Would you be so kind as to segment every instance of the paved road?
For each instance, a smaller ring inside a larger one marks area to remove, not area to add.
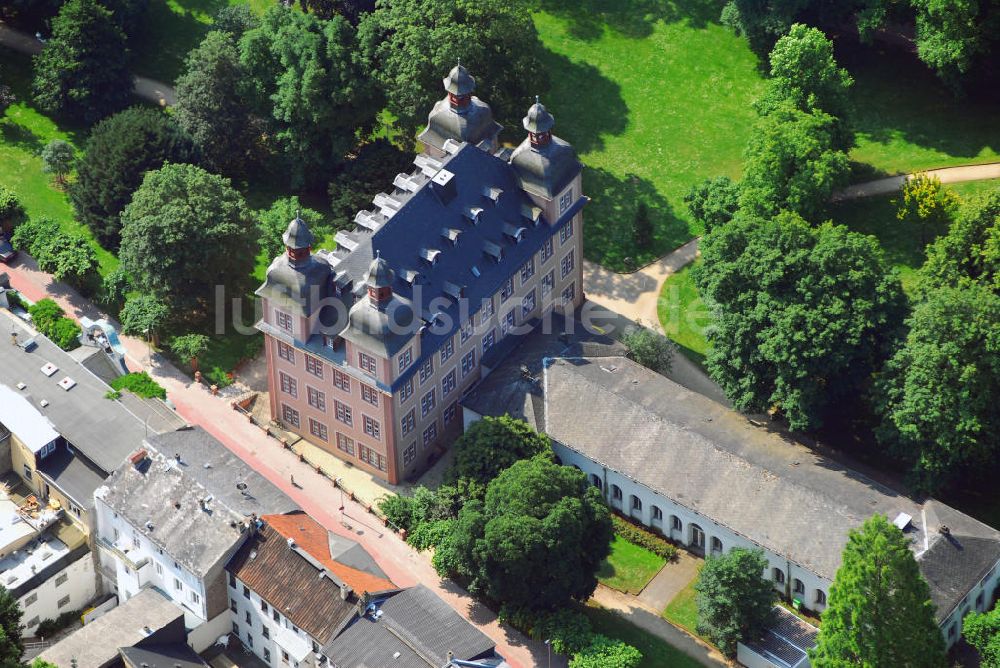
[[[202,426],[238,456],[280,488],[329,530],[356,540],[369,550],[385,573],[399,586],[426,585],[494,641],[500,653],[514,666],[526,668],[547,663],[546,645],[526,638],[515,630],[498,622],[495,615],[452,582],[439,578],[431,565],[428,555],[416,552],[391,532],[387,532],[361,504],[344,497],[344,513],[339,512],[342,496],[329,481],[261,431],[240,414],[230,408],[229,401],[221,397],[213,397],[204,386],[194,384],[167,361],[155,353],[151,355],[144,341],[122,335],[131,369],[146,369],[167,391],[179,414],[190,423]],[[12,286],[33,301],[50,296],[71,316],[77,319],[84,316],[94,319],[107,316],[69,286],[54,281],[50,275],[41,271],[23,254],[14,266],[6,267]],[[551,666],[565,668],[565,659],[553,656]]]
[[[176,103],[176,97],[174,89],[165,83],[141,76],[133,76],[135,94],[141,98],[162,106],[169,106]],[[41,51],[43,44],[33,37],[10,27],[0,21],[0,45],[7,47],[25,54],[34,55]]]

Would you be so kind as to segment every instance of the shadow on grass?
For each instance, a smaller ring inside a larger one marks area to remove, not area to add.
[[[650,35],[657,21],[673,22],[685,19],[692,27],[700,28],[711,22],[717,22],[725,0],[540,0],[539,8],[568,21],[570,35],[583,40],[599,39],[606,27],[630,38],[643,38]]]
[[[211,27],[211,19],[217,11],[228,3],[224,0],[174,0],[170,4],[165,0],[151,0],[143,25],[135,39],[131,40],[135,73],[155,78],[172,86],[183,69],[184,60],[187,54],[200,43]]]
[[[19,124],[8,118],[0,120],[0,135],[3,143],[36,154],[40,152],[44,146],[43,140],[29,128]]]
[[[611,270],[630,272],[651,262],[667,252],[687,242],[691,238],[687,223],[678,216],[670,202],[665,199],[651,182],[633,174],[621,178],[604,169],[590,167],[584,171],[584,191],[594,199],[585,212],[584,234],[588,258]],[[635,238],[634,223],[638,202],[646,203],[653,228],[653,244],[641,247]]]

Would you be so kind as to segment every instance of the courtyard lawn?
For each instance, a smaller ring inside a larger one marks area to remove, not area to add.
[[[701,637],[697,632],[697,624],[698,620],[697,607],[695,600],[696,594],[694,586],[697,581],[697,576],[669,602],[662,615],[665,619],[694,635]]]
[[[58,124],[35,108],[31,103],[30,82],[30,58],[1,47],[5,75],[19,100],[0,115],[0,183],[15,191],[29,217],[46,217],[58,222],[64,230],[83,234],[90,242],[99,262],[99,271],[103,276],[118,265],[117,258],[99,245],[88,228],[77,221],[66,192],[56,187],[51,176],[42,172],[41,149],[51,140],[60,139],[71,143],[77,150],[77,156],[84,139],[84,131]]]
[[[665,559],[642,547],[633,544],[616,535],[611,545],[611,554],[602,564],[597,574],[599,582],[609,587],[630,594],[638,594],[666,563]]]
[[[706,330],[711,321],[710,311],[701,299],[694,282],[692,268],[700,261],[696,260],[693,264],[683,268],[666,279],[662,288],[658,304],[658,315],[667,337],[677,343],[680,352],[699,365],[703,363],[709,348]]]
[[[583,610],[596,632],[632,645],[642,652],[643,658],[639,668],[697,668],[701,666],[698,661],[656,636],[633,624],[617,613],[603,608],[595,604],[588,604]]]

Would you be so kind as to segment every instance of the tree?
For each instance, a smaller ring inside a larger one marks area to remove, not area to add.
[[[0,184],[0,234],[11,234],[16,227],[25,219],[25,212],[15,191]]]
[[[373,126],[375,117],[381,106],[376,98],[374,83],[362,67],[353,29],[340,15],[326,22],[282,5],[269,7],[259,26],[246,32],[240,40],[241,61],[246,71],[252,99],[257,112],[268,120],[293,185],[325,183],[335,167],[355,144],[358,132],[365,134]]]
[[[979,282],[1000,296],[1000,187],[968,200],[960,208],[956,218],[945,235],[940,237],[926,248],[927,259],[920,271],[921,279],[917,286],[922,289],[938,286],[956,286]]]
[[[843,553],[841,565],[831,586],[827,608],[824,612],[816,647],[811,654],[811,664],[817,668],[830,668],[846,666],[906,666],[916,668],[942,668],[946,665],[944,641],[936,622],[928,585],[922,576],[906,537],[882,515],[876,515],[866,521],[862,527],[851,531]]]
[[[685,203],[694,218],[703,224],[705,233],[709,232],[716,227],[730,221],[738,210],[740,192],[739,185],[726,176],[718,176],[694,185],[684,198]]]
[[[437,548],[434,557],[435,569],[443,576],[457,577],[468,582],[470,592],[511,607],[538,610],[554,610],[574,600],[582,601],[590,597],[597,584],[595,573],[610,550],[613,531],[610,512],[597,489],[589,485],[584,474],[577,469],[557,465],[544,455],[517,462],[502,472],[488,485],[485,501],[471,500],[464,505],[449,534]],[[560,568],[553,570],[552,563],[558,563]]]
[[[589,645],[577,653],[573,655],[569,662],[569,668],[637,668],[642,661],[643,655],[639,650],[619,640],[612,639],[601,634],[595,634],[591,636]]]
[[[95,126],[86,144],[84,154],[78,166],[77,179],[70,190],[70,196],[78,218],[89,227],[104,246],[114,250],[120,245],[121,213],[148,171],[158,169],[166,162],[191,162],[197,158],[191,139],[180,130],[172,119],[160,110],[142,107],[134,107],[111,116]]]
[[[387,107],[406,136],[412,136],[423,124],[435,101],[444,97],[441,81],[460,59],[477,79],[477,95],[490,104],[498,120],[507,127],[520,127],[520,120],[532,97],[545,94],[548,88],[546,69],[539,58],[543,52],[535,26],[525,5],[501,0],[483,0],[475,3],[462,0],[389,0],[379,3],[374,11],[362,17],[358,30],[360,46],[369,70],[375,74],[386,96]]]
[[[122,332],[127,335],[140,336],[149,341],[156,341],[157,333],[163,326],[170,315],[169,307],[152,295],[144,294],[127,299],[121,311]]]
[[[467,479],[486,485],[500,473],[518,461],[546,453],[551,454],[551,443],[548,437],[535,431],[527,422],[506,415],[499,417],[486,416],[471,425],[457,440],[452,447],[456,457],[447,475],[450,480]]]
[[[342,165],[328,187],[328,192],[330,196],[333,228],[340,230],[350,228],[357,212],[370,206],[375,193],[381,192],[391,184],[397,174],[405,170],[412,161],[411,157],[384,139],[378,139],[361,146],[352,157]]]
[[[654,241],[654,228],[649,213],[648,207],[645,203],[640,201],[637,206],[636,210],[633,230],[635,245],[639,248],[645,249],[651,247]]]
[[[646,367],[664,375],[670,371],[676,346],[663,336],[645,327],[640,325],[625,333],[622,338],[629,358]]]
[[[248,4],[226,5],[219,9],[215,16],[212,26],[212,30],[229,34],[234,40],[238,40],[247,30],[255,28],[258,24],[257,18],[251,10]]]
[[[257,242],[261,250],[267,258],[273,258],[285,252],[282,236],[290,223],[298,214],[305,221],[314,233],[321,231],[325,226],[322,214],[309,208],[301,208],[298,196],[276,199],[268,210],[255,211],[258,227]]]
[[[132,94],[132,78],[128,68],[128,58],[124,33],[114,19],[111,12],[95,0],[67,0],[52,23],[52,35],[34,61],[34,91],[36,101],[42,109],[59,116],[78,118],[91,123],[126,106]]]
[[[735,655],[737,642],[750,638],[755,638],[762,634],[770,620],[777,595],[772,584],[764,575],[769,563],[761,550],[735,547],[723,555],[706,560],[695,585],[698,622],[698,632],[706,635],[728,656]]]
[[[786,102],[758,120],[745,151],[744,177],[741,186],[740,207],[757,216],[770,217],[782,210],[793,211],[811,222],[818,222],[833,192],[845,183],[849,173],[849,160],[847,154],[836,147],[837,119],[822,111],[803,111]]]
[[[75,157],[73,148],[68,142],[58,139],[52,139],[41,151],[41,157],[43,165],[43,172],[55,175],[57,184],[61,186],[66,186],[66,177],[72,170]]]
[[[791,25],[790,32],[779,39],[769,54],[770,74],[764,95],[756,104],[758,112],[765,115],[781,108],[786,102],[803,112],[823,111],[835,119],[834,148],[847,151],[853,144],[853,135],[849,128],[850,105],[848,95],[853,80],[845,69],[839,67],[834,57],[833,44],[820,30],[801,24]]]
[[[974,611],[967,615],[963,622],[962,633],[967,642],[979,652],[981,668],[1000,668],[1000,607],[995,607],[990,611],[982,613]]]
[[[111,305],[118,305],[123,304],[127,295],[133,286],[131,277],[120,264],[102,278],[100,294],[100,298],[103,303]]]
[[[4,113],[8,107],[16,102],[16,96],[11,88],[8,84],[4,83],[3,70],[0,68],[0,114]]]
[[[56,280],[71,280],[78,284],[95,270],[98,264],[94,250],[89,240],[81,234],[64,232],[56,222],[46,218],[38,218],[26,221],[17,227],[12,239],[13,244],[27,251],[37,262],[40,269],[53,274]]]
[[[976,57],[986,53],[990,31],[983,28],[988,24],[980,14],[988,4],[970,0],[913,0],[912,4],[916,15],[916,42],[918,54],[921,60],[937,72],[947,83],[957,86],[961,77],[970,70]]]
[[[6,588],[0,586],[0,628],[3,632],[3,638],[0,638],[0,653],[3,657],[0,661],[4,667],[20,665],[20,659],[23,654],[22,628],[21,624],[22,612],[17,601]],[[12,657],[13,663],[9,662]]]
[[[180,359],[189,361],[193,370],[198,371],[198,358],[207,351],[210,340],[206,335],[193,333],[183,335],[174,337],[170,343],[170,347],[173,353]]]
[[[788,31],[802,10],[809,6],[812,0],[729,0],[722,10],[722,22],[732,28],[739,34],[746,36],[752,50],[762,55],[768,52],[777,39]]]
[[[712,347],[706,362],[710,373],[739,411],[761,412],[777,407],[795,430],[817,428],[832,407],[851,402],[866,392],[872,373],[881,367],[894,348],[906,303],[897,277],[887,264],[877,240],[828,223],[813,229],[797,215],[785,213],[773,219],[763,220],[740,214],[731,223],[715,229],[701,240],[702,263],[693,270],[700,293],[715,310],[715,325],[709,334]]]
[[[961,471],[973,471],[996,462],[1000,453],[996,439],[1000,429],[1000,404],[995,400],[1000,394],[1000,297],[982,286],[973,284],[960,288],[943,287],[928,291],[907,322],[909,332],[905,342],[890,360],[875,392],[877,410],[883,421],[880,439],[913,465],[920,486],[933,490]]]
[[[209,173],[196,166],[184,164],[168,164],[158,170],[149,172],[122,215],[122,240],[120,256],[123,266],[133,278],[137,289],[164,302],[173,314],[192,313],[195,317],[207,314],[207,308],[219,289],[232,298],[242,298],[248,289],[255,260],[255,225],[243,199],[226,178]]]
[[[261,134],[257,122],[252,119],[245,88],[247,72],[241,61],[235,40],[239,36],[232,33],[213,31],[186,57],[184,73],[176,80],[177,103],[174,107],[174,118],[199,149],[207,165],[218,172],[229,175],[243,174],[254,156],[256,139]],[[245,4],[224,9],[249,11]],[[253,29],[253,24],[243,29]]]
[[[901,192],[901,198],[894,201],[897,208],[897,219],[907,226],[915,229],[920,239],[921,246],[925,246],[936,236],[947,229],[958,203],[958,198],[953,191],[943,188],[940,179],[923,174],[918,174],[904,182]]]

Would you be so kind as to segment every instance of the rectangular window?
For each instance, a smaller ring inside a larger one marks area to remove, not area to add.
[[[484,354],[495,344],[496,340],[496,329],[492,329],[482,337],[482,349]]]
[[[411,364],[412,360],[412,350],[413,349],[409,348],[398,356],[398,370],[401,372],[407,368]]]
[[[375,468],[381,471],[386,471],[386,462],[385,457],[371,449],[363,445],[359,445],[359,455],[360,459]]]
[[[55,586],[58,587],[64,584],[68,581],[68,573],[62,573],[56,577],[55,582]]]
[[[522,321],[527,319],[534,310],[536,305],[536,294],[533,288],[529,293],[524,296],[522,300]]]
[[[245,623],[251,627],[252,629],[252,622],[251,613],[248,611],[246,611],[245,616]]]
[[[399,392],[401,404],[406,402],[413,394],[414,389],[412,377],[409,377],[400,387]]]
[[[200,604],[200,597],[198,593],[191,590],[190,595],[190,599],[193,604]]]
[[[561,245],[565,244],[573,235],[573,221],[571,220],[564,225],[560,230],[560,241]]]
[[[437,437],[437,423],[436,420],[429,424],[423,431],[423,447],[428,447]]]
[[[318,378],[322,379],[324,376],[323,361],[308,355],[305,355],[305,365],[307,372],[308,372]]]
[[[435,391],[433,388],[421,398],[421,409],[422,417],[426,417],[429,413],[433,411],[436,402],[435,397]]]
[[[364,432],[376,440],[380,440],[380,424],[378,421],[367,415],[363,415]]]
[[[461,328],[461,343],[464,344],[471,338],[474,330],[474,326],[472,318],[471,318],[463,324]]]
[[[237,587],[236,586],[236,580],[235,576],[231,573],[229,573],[229,586],[233,588]]]
[[[493,298],[492,297],[483,300],[480,314],[480,325],[485,325],[494,314],[494,307]]]
[[[24,474],[23,477],[27,480],[32,480],[33,469],[29,465],[25,463],[23,466],[23,470]]]
[[[423,385],[433,375],[434,369],[433,357],[426,359],[424,364],[420,367],[419,372],[420,384]]]
[[[293,330],[292,318],[290,314],[279,310],[275,310],[275,324],[281,329],[291,334]]]
[[[174,578],[174,586],[175,590],[179,591],[183,589],[183,586],[181,582],[178,578]],[[245,597],[249,598],[248,593]]]
[[[296,428],[300,427],[300,417],[298,411],[282,403],[282,418],[285,423]]]
[[[155,563],[155,568],[156,572],[159,576],[163,574],[163,569],[162,565],[158,562]]]
[[[280,623],[280,619],[281,619],[280,615],[277,609],[272,609],[272,613],[273,621],[276,622]]]
[[[29,606],[33,604],[37,601],[37,592],[34,592],[25,598],[23,604],[25,607]]]
[[[544,299],[547,295],[551,293],[554,288],[554,269],[543,276],[541,280],[541,295]]]
[[[337,435],[337,448],[349,455],[354,456],[355,452],[355,444],[354,440],[338,432]]]
[[[455,369],[452,369],[442,380],[442,397],[446,396],[453,390],[454,390],[457,384],[457,374]]]
[[[376,364],[376,360],[374,357],[362,352],[359,352],[359,367],[368,374],[375,375],[377,370]]]
[[[379,396],[378,391],[371,387],[361,383],[361,396],[364,401],[374,406],[379,406]]]
[[[239,636],[240,632],[240,628],[237,622],[234,621],[232,627],[232,631],[234,635]]]
[[[401,432],[404,437],[411,432],[415,427],[415,409],[411,409],[401,420]]]
[[[417,443],[413,442],[406,447],[403,454],[403,459],[404,465],[409,465],[414,461],[416,454],[416,444]]]
[[[277,344],[278,354],[280,358],[285,360],[294,365],[295,361],[295,353],[293,347],[283,342],[279,341]]]
[[[463,356],[462,363],[462,377],[463,379],[476,368],[476,350],[473,349]]]
[[[335,400],[335,416],[337,420],[349,426],[353,426],[352,410],[350,406]]]
[[[509,277],[501,288],[500,295],[500,302],[502,303],[509,299],[513,293],[513,277]]]
[[[532,278],[535,272],[535,266],[534,257],[531,257],[524,263],[520,269],[520,283],[523,287]]]
[[[262,625],[262,635],[265,639],[269,639],[270,638],[270,634],[269,629],[266,625]]]
[[[514,311],[513,309],[506,314],[500,322],[501,338],[505,337],[508,333],[514,326]]]
[[[334,386],[348,394],[351,394],[351,381],[349,375],[338,370],[333,370],[333,378]]]
[[[247,633],[247,643],[250,648],[254,648],[254,640],[250,630],[248,630]]]
[[[440,361],[443,366],[446,363],[454,353],[454,338],[449,338],[442,346],[440,350]]]
[[[560,197],[559,202],[559,206],[560,216],[564,213],[572,206],[573,202],[573,191],[571,187],[564,193]]]
[[[269,664],[271,660],[270,650],[267,648],[263,648],[264,661]]]
[[[561,260],[561,279],[566,277],[574,270],[574,253],[572,250]]]
[[[566,302],[572,302],[575,297],[575,283],[571,283],[570,285],[565,288],[562,292],[562,299]]]
[[[328,429],[326,425],[312,418],[309,419],[310,429],[310,433],[323,441],[328,441]]]
[[[231,611],[238,614],[238,608],[237,603],[234,599],[230,599],[230,607]]]
[[[547,262],[554,254],[554,247],[553,238],[549,236],[544,242],[541,251],[541,263],[543,264]]]
[[[297,399],[297,380],[283,372],[279,372],[280,387],[281,391]]]
[[[267,603],[262,598],[261,603],[261,608],[262,612],[266,615],[269,611],[269,607]]]
[[[307,386],[308,404],[320,411],[325,412],[326,408],[325,393],[322,392],[312,387]]]
[[[70,601],[70,596],[66,596],[58,600],[57,605],[57,607],[61,609],[62,608],[68,605]]]
[[[456,416],[457,412],[457,401],[450,404],[445,410],[443,415],[445,424],[449,424]]]

